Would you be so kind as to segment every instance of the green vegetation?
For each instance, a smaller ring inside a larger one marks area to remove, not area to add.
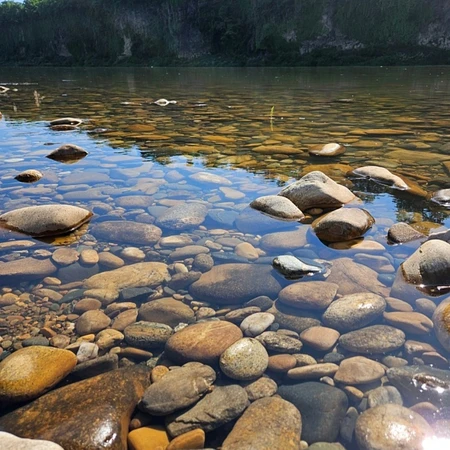
[[[420,47],[419,34],[426,31],[431,23],[435,25],[436,33],[450,29],[450,10],[446,5],[448,0],[26,0],[22,5],[8,0],[0,4],[0,62],[23,64],[103,65],[122,64],[163,65],[285,65],[450,63],[450,50],[437,47]]]

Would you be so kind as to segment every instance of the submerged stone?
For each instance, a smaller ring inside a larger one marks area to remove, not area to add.
[[[156,243],[160,238],[162,234],[162,230],[156,226],[149,224],[127,221],[106,221],[95,225],[92,230],[92,233],[96,236],[109,242],[124,242],[128,244],[145,245],[150,245]]]
[[[60,445],[66,450],[95,450],[101,449],[122,450],[127,447],[127,437],[130,418],[145,389],[150,383],[150,369],[142,366],[134,366],[113,371],[57,389],[22,407],[0,418],[0,429],[23,437],[49,440]]]

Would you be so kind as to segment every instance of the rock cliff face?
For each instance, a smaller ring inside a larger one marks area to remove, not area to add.
[[[446,0],[374,0],[362,2],[357,0],[128,0],[63,0],[27,0],[24,5],[5,1],[0,6],[0,25],[2,32],[0,43],[0,61],[82,64],[108,63],[181,64],[263,64],[382,63],[408,63],[412,54],[418,62],[448,63],[450,59],[450,3]]]

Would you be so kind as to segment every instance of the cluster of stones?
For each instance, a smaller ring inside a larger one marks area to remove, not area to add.
[[[3,249],[19,249],[34,256],[1,262],[0,274],[7,279],[19,276],[38,281],[28,294],[3,287],[0,304],[8,318],[0,320],[0,403],[9,411],[0,418],[0,430],[14,434],[1,437],[17,446],[17,437],[50,441],[65,449],[128,448],[137,450],[213,448],[234,449],[270,449],[343,448],[357,444],[360,449],[422,448],[423,441],[434,437],[448,438],[448,420],[441,409],[450,397],[450,374],[446,352],[450,351],[450,298],[437,305],[416,288],[425,286],[446,287],[450,264],[450,246],[442,235],[431,236],[400,266],[391,290],[379,280],[378,273],[364,263],[375,263],[393,277],[395,270],[388,257],[379,255],[381,245],[356,247],[360,256],[353,259],[342,257],[325,264],[307,248],[309,230],[330,246],[361,237],[376,223],[370,213],[358,207],[356,195],[320,172],[311,172],[276,195],[257,198],[234,222],[239,231],[231,235],[223,230],[201,234],[209,209],[201,202],[176,204],[156,214],[154,223],[108,220],[95,224],[78,249],[62,246],[53,251],[35,248],[36,241],[23,240],[3,243]],[[75,206],[49,205],[16,209],[0,216],[3,228],[43,239],[79,229],[93,216],[90,211]],[[281,231],[258,238],[247,234],[258,210],[283,221],[312,221],[311,226],[300,225],[293,231]],[[421,196],[420,190],[395,175],[366,168],[356,169],[354,176],[377,179],[388,178],[385,185]],[[427,239],[405,224],[395,224],[389,231],[389,239],[396,243]],[[302,273],[318,277],[291,283],[271,268],[274,251],[281,274]],[[199,171],[191,179],[227,186],[227,179]],[[37,307],[45,323],[31,322],[26,312]],[[124,200],[136,206],[150,207],[140,195]],[[16,325],[23,332],[19,339],[8,335],[9,327]],[[441,347],[430,345],[425,337],[434,332]],[[164,232],[193,230],[176,236],[163,236]],[[98,246],[96,239],[115,243]],[[296,265],[297,255],[306,260]],[[279,255],[282,250],[295,255]]]

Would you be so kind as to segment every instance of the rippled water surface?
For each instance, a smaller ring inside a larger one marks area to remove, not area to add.
[[[173,249],[160,246],[108,241],[95,235],[95,225],[108,219],[152,223],[169,207],[186,202],[201,202],[208,207],[208,215],[201,225],[181,231],[196,243],[208,247],[216,265],[233,262],[269,265],[274,257],[291,252],[298,256],[331,264],[339,258],[347,257],[376,271],[380,282],[389,290],[399,266],[421,243],[393,246],[387,243],[387,229],[396,222],[403,220],[425,235],[450,225],[448,210],[430,202],[429,198],[401,195],[389,188],[372,183],[354,183],[345,176],[350,170],[367,165],[379,165],[414,181],[429,194],[450,186],[450,67],[408,68],[208,69],[164,69],[160,68],[100,69],[32,68],[0,69],[0,85],[10,88],[0,98],[0,213],[25,206],[59,203],[82,206],[94,212],[93,219],[74,234],[45,242],[9,232],[1,232],[0,241],[32,240],[34,247],[1,249],[0,260],[6,262],[26,257],[47,258],[61,245],[80,250],[91,248],[120,255],[127,246],[141,248],[146,261],[174,262],[170,256]],[[349,188],[361,199],[361,204],[375,219],[375,224],[365,236],[365,242],[377,242],[384,247],[332,248],[319,241],[310,230],[307,234],[307,243],[301,248],[264,249],[259,245],[264,234],[278,230],[281,223],[283,231],[309,227],[307,223],[273,221],[269,226],[259,213],[243,225],[236,219],[252,200],[263,195],[277,194],[281,188],[316,168]],[[35,303],[26,303],[25,314],[15,306],[0,309],[0,335],[5,353],[17,347],[23,339],[36,335],[52,313],[71,312],[48,299],[38,297]],[[63,295],[93,273],[107,269],[100,265],[87,269],[77,263],[54,274],[67,287]],[[64,143],[78,144],[89,152],[87,157],[73,164],[66,164],[48,159],[46,155]],[[6,277],[0,281],[4,292],[29,293],[42,283],[42,279],[29,280]],[[310,156],[308,150],[313,146],[333,142],[344,144],[346,153],[335,157]],[[79,128],[69,131],[54,131],[48,127],[49,121],[59,117],[77,117],[84,121]],[[14,177],[24,169],[37,169],[45,175],[38,183],[21,184]],[[225,241],[226,236],[252,243],[258,254],[249,259],[235,250],[237,241]],[[225,177],[231,184],[203,182],[191,177],[199,172],[206,172]],[[178,290],[159,286],[160,296],[188,296],[187,287]],[[160,107],[153,103],[160,98],[177,101]],[[192,254],[181,260],[190,269]],[[163,228],[163,238],[178,233]],[[424,336],[424,341],[436,343],[433,336]],[[124,258],[127,265],[137,261]]]

